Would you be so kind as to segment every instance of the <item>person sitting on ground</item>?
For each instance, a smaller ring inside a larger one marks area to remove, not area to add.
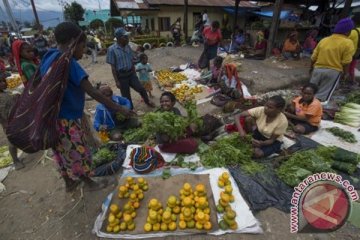
[[[194,125],[188,128],[187,136],[174,142],[171,142],[168,136],[163,134],[156,134],[156,141],[159,145],[160,150],[164,152],[171,153],[175,153],[192,154],[196,152],[198,147],[198,144],[195,138],[190,137],[193,133],[195,129]],[[177,115],[181,115],[179,109],[174,106],[176,102],[176,97],[170,92],[164,92],[160,98],[160,109],[157,111],[168,112],[172,112]]]
[[[314,29],[308,33],[308,34],[304,42],[303,47],[303,52],[305,55],[306,56],[311,56],[311,55],[316,47],[317,43],[317,41],[316,39],[318,34],[318,30]]]
[[[217,82],[221,90],[221,93],[226,95],[231,98],[236,99],[240,99],[243,95],[242,91],[241,82],[238,76],[237,68],[235,64],[231,63],[227,63],[222,66],[218,75],[218,79]]]
[[[146,54],[142,53],[139,58],[140,58],[140,62],[135,66],[136,72],[138,73],[138,77],[141,83],[147,92],[149,96],[149,97],[153,97],[152,93],[151,93],[153,89],[151,81],[151,77],[149,73],[153,71],[151,66],[148,62],[148,57]]]
[[[230,50],[229,48],[230,53],[233,49],[234,52],[238,52],[241,48],[242,49],[245,42],[245,38],[244,31],[238,27],[236,27],[232,36],[232,45]]]
[[[0,69],[0,125],[2,126],[4,133],[7,126],[8,121],[8,117],[10,113],[12,107],[15,103],[17,95],[13,95],[5,91],[7,89],[6,76],[6,72]],[[25,166],[22,160],[20,160],[17,156],[17,149],[14,145],[9,142],[8,141],[8,146],[10,155],[14,163],[16,171],[17,170],[24,168]]]
[[[127,129],[139,127],[139,123],[136,118],[126,118],[125,116],[110,109],[103,104],[99,103],[96,107],[95,115],[94,116],[94,121],[93,125],[96,131],[104,130],[110,132],[110,140],[117,141],[121,140],[121,132]],[[123,97],[113,95],[113,91],[109,86],[105,85],[100,87],[100,92],[107,98],[113,102],[128,109],[131,109],[131,104],[129,100]]]
[[[39,61],[35,56],[33,47],[28,43],[24,41],[20,40],[17,40],[13,42],[12,47],[12,51],[16,66],[17,66],[18,72],[22,80],[24,85],[26,85],[31,79],[33,75],[34,75],[39,64]]]
[[[285,113],[289,121],[290,125],[292,125],[293,131],[300,134],[306,134],[317,131],[320,124],[323,111],[321,103],[318,99],[315,98],[315,94],[317,93],[318,88],[315,84],[309,83],[302,88],[302,94],[292,100],[292,104],[288,107]]]
[[[219,75],[221,72],[222,68],[223,58],[219,56],[216,56],[214,60],[211,69],[211,77],[209,81],[207,83],[208,85],[212,85],[217,84],[219,76]]]
[[[69,22],[63,22],[56,26],[54,31],[57,47],[48,51],[43,58],[40,67],[40,72],[42,77],[48,72],[54,62],[75,43],[73,57],[69,61],[69,72],[67,78],[68,83],[63,96],[57,121],[57,127],[59,134],[58,144],[52,150],[54,154],[54,159],[59,167],[60,173],[65,183],[66,191],[73,191],[81,179],[85,183],[85,187],[89,190],[96,190],[105,187],[107,183],[98,183],[90,178],[90,174],[92,162],[91,152],[87,144],[85,130],[81,120],[83,116],[85,101],[85,93],[97,101],[103,104],[114,112],[118,112],[129,118],[134,112],[117,104],[110,99],[106,97],[99,91],[93,87],[88,79],[88,75],[77,61],[82,58],[86,44],[86,35],[75,23]]]
[[[288,122],[286,116],[282,112],[284,109],[286,102],[281,96],[273,96],[266,102],[265,106],[253,108],[236,115],[235,120],[236,130],[241,134],[239,135],[244,136],[248,133],[252,133],[253,157],[258,158],[266,157],[272,154],[279,152],[282,144],[282,139],[288,126]]]
[[[297,32],[292,32],[292,34],[291,32],[286,40],[285,40],[282,51],[282,54],[285,59],[290,59],[295,58],[293,59],[298,59],[300,58],[300,54],[301,48],[298,38]]]
[[[267,41],[264,37],[264,33],[263,31],[259,31],[256,35],[256,41],[253,49],[249,49],[249,53],[245,55],[245,58],[258,60],[262,60],[265,59],[267,46]]]

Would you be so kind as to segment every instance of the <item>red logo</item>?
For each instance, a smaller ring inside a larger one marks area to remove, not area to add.
[[[349,214],[351,205],[350,200],[348,196],[344,190],[340,188],[336,185],[330,182],[322,182],[310,187],[303,197],[301,204],[301,209],[304,217],[308,224],[314,228],[321,231],[333,231],[337,229],[343,225],[347,219]]]

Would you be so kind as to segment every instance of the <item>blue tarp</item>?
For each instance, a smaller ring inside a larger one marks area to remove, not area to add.
[[[269,18],[273,17],[273,11],[267,11],[257,12],[253,11],[255,12],[250,12],[252,13],[259,16],[266,17],[271,17]],[[280,18],[280,19],[284,19],[288,18],[291,14],[291,11],[281,11]]]

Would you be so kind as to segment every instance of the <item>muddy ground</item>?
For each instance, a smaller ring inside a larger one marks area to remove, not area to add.
[[[30,155],[24,155],[26,168],[19,171],[12,171],[4,181],[7,190],[0,194],[0,239],[4,240],[21,239],[69,239],[99,239],[91,231],[96,217],[100,210],[101,204],[107,195],[114,189],[114,185],[97,192],[84,192],[80,186],[74,193],[66,193],[63,182],[56,170],[53,162],[43,157],[43,152]],[[296,61],[279,62],[273,59],[263,61],[242,61],[242,71],[239,75],[253,94],[281,88],[299,86],[308,80],[308,71],[309,61],[304,60]],[[246,234],[230,234],[219,237],[213,237],[202,235],[183,237],[167,237],[162,239],[245,239],[271,239],[275,240],[292,239],[360,239],[360,230],[349,224],[332,234],[289,234],[289,215],[273,208],[254,213],[260,222],[265,234],[254,235]],[[185,48],[165,48],[148,51],[150,62],[156,70],[189,62],[196,62],[202,48],[183,47]],[[111,74],[110,67],[105,63],[104,57],[99,57],[99,63],[94,65],[90,64],[90,59],[82,59],[81,63],[90,75],[90,80],[94,83],[100,81],[111,85],[117,93]],[[132,92],[136,110],[141,113],[151,110],[142,103],[138,94]],[[218,108],[206,103],[199,106],[200,113],[219,112]],[[154,102],[158,105],[158,98],[161,91],[155,86],[154,93]],[[86,106],[87,110],[94,110],[95,101],[87,101]],[[0,145],[5,144],[4,134],[0,133]],[[114,176],[109,179],[116,179],[120,176]]]

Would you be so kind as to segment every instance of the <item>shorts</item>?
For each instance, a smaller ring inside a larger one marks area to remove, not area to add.
[[[260,148],[263,152],[264,153],[264,157],[266,157],[272,154],[277,153],[279,152],[281,148],[282,142],[275,140],[274,143],[273,143],[270,145],[260,147]],[[256,140],[262,141],[269,140],[261,134],[258,130],[259,129],[255,129],[253,132],[252,137]]]
[[[292,123],[296,125],[300,125],[304,127],[305,131],[304,134],[306,134],[314,132],[318,130],[318,126],[314,126],[310,124],[307,122],[295,120],[291,120]]]
[[[141,83],[147,92],[154,90],[153,89],[151,81],[141,81]]]

